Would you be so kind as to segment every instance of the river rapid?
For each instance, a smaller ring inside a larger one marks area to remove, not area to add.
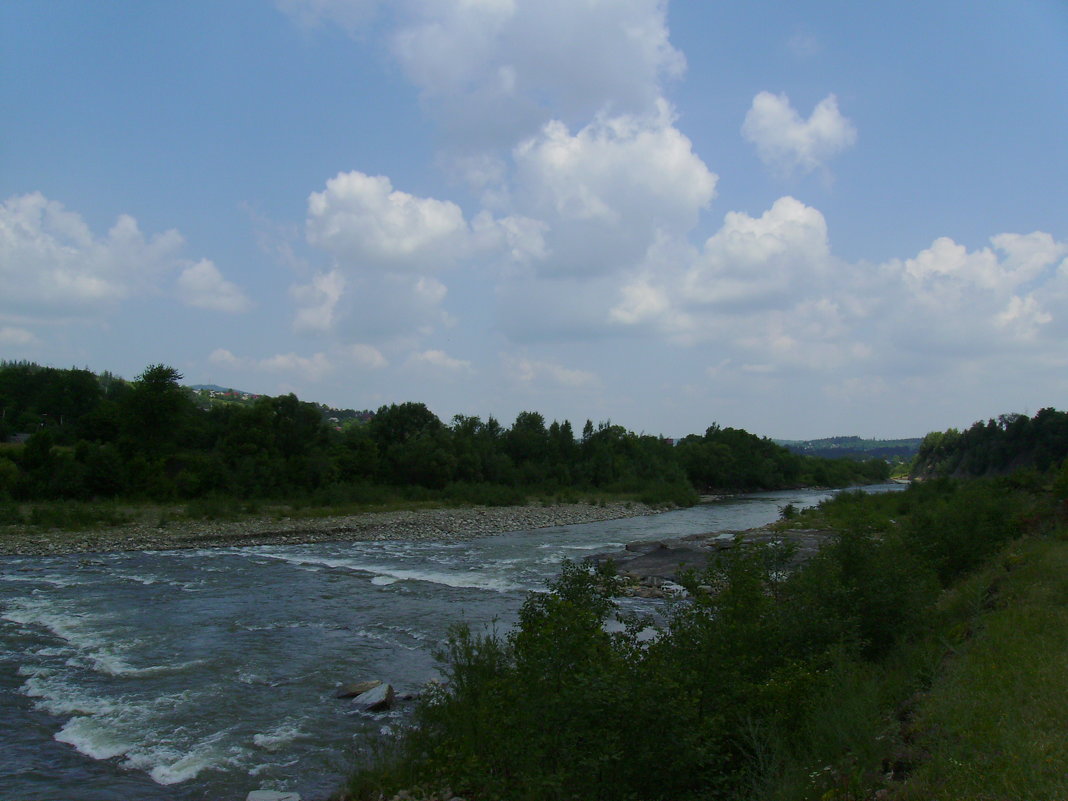
[[[809,506],[829,496],[823,491],[799,490],[748,495],[651,516],[499,534],[472,540],[436,542],[387,541],[5,558],[0,566],[0,800],[149,801],[239,801],[256,788],[297,791],[306,799],[325,798],[348,774],[373,737],[403,720],[405,705],[383,715],[361,713],[334,697],[338,685],[375,678],[391,682],[400,693],[414,692],[437,673],[432,653],[457,621],[507,631],[527,593],[542,589],[564,560],[621,547],[628,542],[755,527],[774,521],[783,505]]]

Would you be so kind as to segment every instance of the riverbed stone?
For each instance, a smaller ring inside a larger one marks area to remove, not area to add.
[[[174,519],[163,528],[158,527],[158,511],[148,520],[146,511],[136,513],[134,522],[120,526],[102,528],[89,533],[39,529],[28,525],[0,526],[0,555],[50,555],[58,553],[95,553],[120,551],[302,544],[329,541],[369,541],[392,540],[452,541],[565,524],[575,524],[652,514],[660,510],[640,504],[627,502],[599,505],[580,503],[548,506],[530,505],[457,509],[427,509],[361,513],[355,515],[315,518],[275,517],[269,514],[235,521],[211,521]]]
[[[378,685],[354,698],[353,704],[364,711],[385,711],[391,707],[395,699],[395,690],[389,683]]]
[[[301,801],[301,796],[295,792],[264,790],[250,791],[247,795],[245,801]]]
[[[369,680],[360,682],[342,685],[337,689],[335,697],[341,699],[355,698],[377,687],[383,683],[379,680]]]

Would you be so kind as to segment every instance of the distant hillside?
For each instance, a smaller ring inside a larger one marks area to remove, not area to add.
[[[189,389],[200,391],[223,393],[235,393],[239,395],[248,395],[253,396],[257,394],[242,390],[238,390],[231,387],[229,388],[214,384],[200,384],[189,386]]]
[[[910,461],[916,454],[922,441],[921,437],[893,440],[863,439],[857,436],[839,436],[812,440],[774,440],[779,444],[796,453],[824,458],[845,458],[859,460],[877,458],[889,461]]]

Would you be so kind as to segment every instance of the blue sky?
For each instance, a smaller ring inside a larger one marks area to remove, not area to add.
[[[418,399],[446,420],[459,412],[510,421],[524,409],[580,424],[588,417],[673,436],[702,431],[714,421],[777,437],[913,436],[999,414],[1065,406],[1068,376],[1068,7],[1061,2],[754,3],[563,0],[299,0],[113,4],[12,0],[0,6],[0,286],[0,357],[136,375],[149,363],[173,364],[192,383],[209,382],[357,408]]]

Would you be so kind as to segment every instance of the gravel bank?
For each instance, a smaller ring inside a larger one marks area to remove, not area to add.
[[[42,530],[19,526],[0,530],[0,555],[51,555],[68,553],[227,547],[275,544],[298,544],[328,541],[407,540],[463,540],[500,533],[653,514],[657,510],[639,503],[612,503],[601,506],[582,504],[536,506],[486,507],[375,512],[348,516],[313,518],[253,518],[226,522],[196,521],[170,522],[162,526],[135,524],[85,531]]]

